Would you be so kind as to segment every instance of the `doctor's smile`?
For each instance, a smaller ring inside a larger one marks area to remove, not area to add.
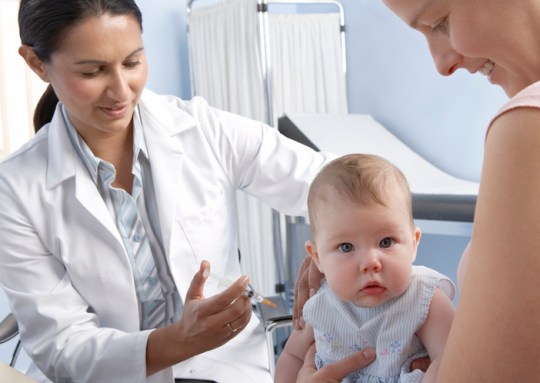
[[[99,107],[99,109],[109,116],[115,118],[121,118],[125,116],[129,111],[130,113],[129,106],[122,106],[120,107],[114,107],[110,108],[104,107]]]

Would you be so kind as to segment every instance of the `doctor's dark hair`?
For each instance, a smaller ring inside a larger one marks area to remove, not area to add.
[[[63,38],[69,30],[90,17],[100,16],[105,14],[116,15],[133,15],[138,22],[142,32],[142,15],[134,0],[20,0],[18,17],[19,31],[22,44],[31,47],[39,59],[46,63],[50,62],[51,56],[60,46]],[[33,123],[36,132],[44,125],[51,121],[57,104],[59,100],[50,84],[49,85],[36,106]]]

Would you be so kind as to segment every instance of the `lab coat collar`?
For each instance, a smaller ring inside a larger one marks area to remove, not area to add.
[[[52,189],[67,179],[75,175],[78,157],[73,146],[70,141],[66,126],[62,114],[62,104],[58,103],[52,120],[49,125],[41,129],[37,134],[47,134],[47,130],[49,135],[48,146],[48,161],[49,165],[47,171],[47,190]]]
[[[177,103],[184,103],[178,99],[159,96],[145,89],[139,103],[144,137],[152,169],[164,246],[168,255],[171,243],[171,229],[174,219],[177,202],[180,197],[180,183],[183,160],[183,153],[182,140],[177,137],[198,125],[198,121],[182,109],[187,107]],[[87,174],[74,149],[69,138],[61,112],[59,104],[51,122],[40,134],[47,134],[45,129],[49,129],[47,188],[52,189],[70,178],[75,177],[77,199],[120,241],[114,222],[101,198],[95,189],[95,185]]]
[[[58,187],[69,179],[74,178],[75,182],[75,194],[77,199],[97,221],[101,223],[111,233],[118,243],[123,243],[114,221],[98,191],[94,181],[81,161],[69,137],[65,121],[62,114],[62,105],[59,101],[51,123],[37,134],[48,134],[49,138],[48,143],[48,157],[47,182],[46,186],[48,190]]]
[[[49,164],[47,176],[47,188],[51,189],[76,174],[78,163],[77,155],[69,139],[66,129],[65,123],[62,117],[61,106],[59,102],[52,120],[48,127],[44,127],[38,134],[47,134],[46,130],[49,130],[48,156]],[[148,90],[144,90],[140,104],[142,117],[142,121],[144,128],[145,140],[153,140],[154,134],[160,135],[157,130],[164,131],[168,137],[172,137],[184,131],[197,126],[198,121],[187,113],[175,107],[172,114],[170,104],[164,103],[161,97]],[[178,153],[182,153],[181,146],[177,143],[173,150]],[[161,143],[167,145],[173,143],[166,141]]]

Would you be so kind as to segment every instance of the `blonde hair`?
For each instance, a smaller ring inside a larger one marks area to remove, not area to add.
[[[384,158],[375,155],[363,154],[350,154],[338,158],[325,165],[313,181],[308,194],[308,207],[312,233],[315,233],[319,208],[331,202],[332,195],[329,191],[335,191],[339,197],[347,198],[351,201],[369,205],[376,204],[386,206],[386,201],[397,195],[402,198],[407,210],[410,212],[411,224],[413,224],[412,209],[412,200],[408,182],[403,173],[395,166]]]

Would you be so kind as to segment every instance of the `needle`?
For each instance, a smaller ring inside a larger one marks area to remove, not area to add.
[[[276,304],[255,291],[252,286],[248,284],[245,290],[249,299],[250,299],[252,303],[261,303],[269,306],[276,309],[277,305]],[[218,283],[218,287],[222,288],[226,288],[232,285],[233,282],[224,278],[221,278],[211,273],[210,272],[209,278],[216,280]]]

